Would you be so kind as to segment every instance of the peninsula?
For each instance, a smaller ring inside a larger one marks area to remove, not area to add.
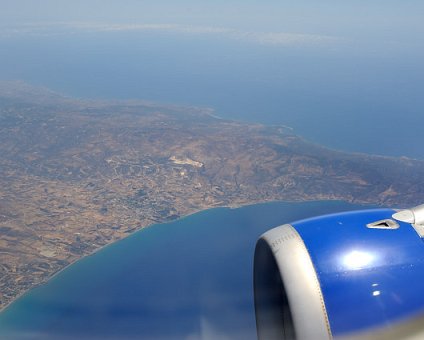
[[[342,200],[351,202],[403,207],[424,202],[424,162],[405,158],[401,159],[335,151],[310,143],[283,126],[267,126],[220,119],[213,116],[211,110],[192,107],[168,106],[138,101],[102,101],[73,99],[19,82],[3,82],[0,86],[0,307],[4,307],[24,292],[46,281],[55,273],[84,256],[151,224],[173,220],[202,209],[221,206],[236,206],[274,200],[300,201],[311,200]]]

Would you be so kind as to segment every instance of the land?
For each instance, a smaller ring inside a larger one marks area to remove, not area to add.
[[[424,202],[424,162],[405,158],[392,158],[334,151],[308,142],[283,126],[267,126],[219,119],[213,116],[211,110],[192,107],[167,106],[137,101],[93,101],[73,99],[19,82],[0,82],[0,309],[28,290],[44,282],[66,266],[106,245],[123,238],[137,230],[155,223],[170,221],[202,209],[221,206],[235,206],[275,200],[299,201],[312,200],[343,200],[351,202],[403,207]]]

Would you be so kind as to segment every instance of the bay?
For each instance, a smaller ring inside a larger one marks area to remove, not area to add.
[[[317,215],[361,208],[362,207],[342,202],[319,201],[300,203],[274,202],[247,206],[235,209],[219,208],[203,211],[170,223],[155,225],[137,232],[125,239],[108,246],[70,266],[45,284],[32,290],[16,301],[0,314],[0,338],[13,339],[133,339],[256,339],[253,300],[252,266],[255,243],[258,237],[268,229],[285,223]]]

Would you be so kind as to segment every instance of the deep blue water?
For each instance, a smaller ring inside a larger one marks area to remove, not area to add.
[[[159,339],[256,339],[255,323],[253,306],[252,267],[255,242],[262,233],[274,226],[316,215],[354,209],[360,207],[341,202],[322,202],[294,203],[274,202],[233,209],[221,208],[204,211],[171,223],[156,225],[136,233],[74,264],[44,285],[31,291],[13,304],[0,315],[0,338],[15,339],[124,339],[128,338]]]
[[[423,56],[421,52],[398,48],[382,50],[381,46],[362,46],[353,42],[326,46],[272,46],[226,39],[215,35],[189,35],[154,32],[111,32],[50,36],[1,38],[0,73],[2,79],[21,79],[34,84],[40,84],[72,96],[106,98],[137,98],[167,103],[177,103],[213,107],[219,116],[241,120],[292,126],[297,133],[313,141],[338,149],[388,155],[424,158],[424,134],[420,133],[424,122],[424,97],[422,93],[424,82]]]
[[[388,155],[424,158],[424,135],[420,132],[424,123],[424,98],[421,93],[424,83],[424,71],[421,54],[367,50],[342,45],[331,48],[312,46],[295,47],[269,46],[224,39],[215,36],[175,35],[168,33],[132,33],[124,32],[28,37],[0,38],[0,79],[18,79],[45,86],[69,95],[88,98],[136,98],[163,102],[214,107],[217,115],[227,118],[291,126],[307,139],[338,149]],[[202,212],[172,223],[155,226],[137,233],[75,264],[43,286],[32,291],[14,304],[0,316],[0,338],[4,337],[54,339],[67,338],[213,338],[255,339],[252,291],[252,260],[255,241],[261,233],[273,226],[318,214],[353,209],[352,205],[334,202],[315,202],[301,204],[275,203],[235,209],[216,209]]]

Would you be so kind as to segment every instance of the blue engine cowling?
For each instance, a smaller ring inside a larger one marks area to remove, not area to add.
[[[254,288],[257,331],[259,339],[321,339],[342,338],[375,339],[424,338],[424,288],[424,244],[420,232],[421,222],[414,219],[414,211],[418,219],[422,205],[420,209],[398,212],[388,209],[369,210],[330,215],[304,220],[272,229],[261,236],[256,245],[254,261]]]

